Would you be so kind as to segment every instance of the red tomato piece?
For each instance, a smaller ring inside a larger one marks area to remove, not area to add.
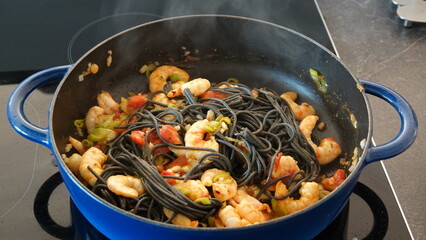
[[[148,142],[149,142],[153,145],[163,144],[163,142],[158,136],[157,132],[155,131],[153,131],[148,137]],[[159,147],[153,150],[153,154],[162,153],[167,153],[171,152],[169,148],[166,146],[162,147]]]
[[[145,144],[145,140],[144,140],[146,133],[142,131],[138,130],[133,130],[135,131],[131,131],[131,137],[132,141],[139,145],[144,146]]]
[[[180,140],[178,131],[171,125],[163,125],[160,129],[160,135],[163,139],[169,143],[177,145],[178,144],[182,144],[181,140]]]
[[[175,185],[177,182],[177,180],[172,178],[164,178],[166,182],[167,182],[171,185]],[[173,176],[174,174],[174,173],[166,171],[162,171],[160,174],[164,176],[170,175]]]
[[[229,95],[221,92],[209,90],[204,93],[200,95],[200,98],[213,98],[222,99],[227,97],[231,95]]]
[[[177,158],[176,159],[169,163],[164,166],[165,169],[169,169],[175,166],[179,166],[181,167],[185,166],[189,164],[188,161],[188,160],[185,156],[181,156]]]
[[[127,99],[127,106],[126,104],[127,109],[127,113],[130,114],[136,110],[140,108],[145,105],[146,101],[147,103],[147,98],[144,96],[140,94],[134,96],[132,96]]]

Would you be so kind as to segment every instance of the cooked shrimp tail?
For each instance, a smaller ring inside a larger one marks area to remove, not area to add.
[[[205,171],[201,177],[201,181],[204,185],[209,187],[212,186],[212,190],[215,197],[222,201],[228,200],[232,198],[236,195],[237,191],[237,184],[230,174],[230,173],[223,170],[218,169],[214,168],[213,169],[209,169]]]
[[[191,227],[197,227],[198,225],[198,221],[194,221],[187,217],[181,214],[176,214],[172,211],[166,208],[163,208],[163,211],[167,218],[169,218],[169,219],[173,217],[173,219],[171,222],[176,225]]]
[[[299,199],[295,199],[291,197],[286,198],[281,200],[277,200],[273,199],[272,204],[274,212],[280,215],[285,215],[293,213],[305,208],[309,206],[318,201],[320,196],[318,184],[315,182],[303,182],[301,188],[299,189],[300,197]],[[286,185],[281,182],[276,183],[276,188],[275,197],[281,197],[287,194],[288,192]]]
[[[85,121],[85,125],[88,133],[90,134],[96,128],[97,122],[98,117],[104,114],[105,112],[106,111],[102,108],[98,106],[94,106],[90,108],[86,115]]]
[[[97,98],[98,104],[104,110],[106,114],[112,114],[116,113],[120,109],[120,105],[116,102],[108,92],[102,91],[103,92],[99,94]]]
[[[141,179],[132,176],[120,175],[113,175],[115,176],[110,176],[107,180],[107,185],[108,189],[117,195],[122,195],[120,196],[135,198],[143,194],[145,191],[144,187],[143,187]]]
[[[104,169],[102,165],[106,161],[107,157],[102,151],[95,147],[92,147],[89,149],[82,155],[81,160],[79,167],[79,170],[80,176],[92,186],[96,183],[97,179],[88,168],[89,167],[98,175],[102,173]]]
[[[329,163],[336,159],[342,152],[339,144],[332,138],[326,138],[321,141],[319,145],[317,145],[312,141],[311,136],[312,132],[315,127],[316,123],[319,119],[319,117],[315,115],[309,115],[302,120],[299,127],[301,131],[308,141],[314,150],[317,158],[320,164],[324,165]]]
[[[157,92],[158,91],[162,91],[167,82],[167,79],[172,78],[176,78],[178,82],[179,81],[183,81],[186,82],[190,79],[188,73],[181,69],[173,66],[161,66],[157,68],[151,73],[151,74],[149,78],[149,88],[151,93]]]
[[[227,227],[234,227],[247,225],[251,224],[246,220],[241,218],[239,214],[236,212],[235,208],[230,205],[228,205],[223,208],[219,210],[218,215],[223,224]]]
[[[206,92],[210,87],[211,85],[209,80],[202,78],[197,78],[181,85],[181,86],[176,89],[171,90],[167,95],[167,96],[171,98],[174,97],[183,96],[183,91],[188,88],[190,92],[195,96],[199,96]]]
[[[299,105],[295,101],[298,97],[297,93],[293,92],[285,92],[287,93],[283,93],[280,97],[287,101],[295,116],[296,120],[300,121],[304,119],[306,116],[311,115],[315,115],[315,110],[312,106],[305,102]]]

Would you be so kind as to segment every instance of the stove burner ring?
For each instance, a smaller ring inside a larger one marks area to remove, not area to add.
[[[389,221],[387,210],[385,205],[378,195],[372,190],[368,187],[360,182],[357,182],[354,189],[354,193],[360,197],[361,197],[364,202],[367,203],[372,212],[374,219],[373,227],[368,235],[363,239],[383,239],[386,234],[388,229]]]
[[[67,50],[67,55],[69,63],[72,64],[85,53],[102,41],[122,31],[135,26],[152,21],[160,19],[165,17],[156,14],[137,12],[131,13],[120,13],[107,16],[100,18],[89,23],[76,32],[69,42]]]
[[[34,201],[33,209],[35,217],[37,221],[44,231],[53,236],[62,239],[68,239],[73,235],[72,226],[64,227],[56,223],[52,218],[49,212],[48,205],[50,197],[55,189],[63,182],[62,178],[59,172],[57,172],[45,181],[42,185],[38,191]]]

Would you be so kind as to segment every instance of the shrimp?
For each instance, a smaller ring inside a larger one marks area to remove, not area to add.
[[[261,211],[251,204],[248,200],[244,199],[242,201],[234,206],[235,210],[238,214],[238,215],[252,224],[266,221],[266,217],[265,216]]]
[[[272,176],[274,179],[287,175],[290,177],[296,172],[300,171],[300,169],[297,164],[297,161],[294,160],[293,157],[289,156],[283,156],[281,152],[275,160]],[[287,178],[283,179],[286,180],[286,179]]]
[[[338,157],[341,153],[341,149],[338,143],[332,138],[326,138],[322,140],[318,146],[312,141],[311,136],[313,130],[317,121],[318,121],[319,117],[315,115],[309,115],[302,120],[299,127],[301,131],[308,141],[314,150],[316,154],[318,160],[321,165],[324,165],[329,163]]]
[[[266,210],[269,212],[271,211],[268,204],[264,204],[259,201],[259,200],[252,196],[247,193],[247,185],[241,187],[238,187],[236,195],[231,199],[238,203],[241,203],[243,200],[249,202],[255,209],[260,211],[265,210]]]
[[[204,93],[209,89],[211,85],[209,80],[202,78],[199,78],[192,80],[183,84],[178,88],[172,90],[168,92],[167,96],[171,98],[172,97],[174,97],[183,96],[183,92],[185,89],[189,89],[191,93],[195,96],[199,96]]]
[[[287,101],[295,116],[296,120],[300,121],[304,119],[306,116],[311,115],[315,115],[315,110],[312,106],[305,102],[299,105],[295,101],[298,97],[297,93],[293,92],[288,92],[281,94],[281,96],[280,97],[286,101]]]
[[[321,183],[317,186],[319,186],[319,195],[320,195],[319,199],[323,199],[325,197],[332,192],[329,192],[331,191],[326,190],[322,184]]]
[[[87,150],[82,143],[82,142],[70,136],[69,139],[69,141],[74,148],[75,149],[80,153],[78,154],[85,154],[83,153]]]
[[[164,65],[166,66],[161,66],[155,69],[151,74],[149,78],[149,88],[151,93],[155,93],[154,92],[163,90],[164,86],[167,83],[167,79],[173,76],[177,76],[178,80],[181,81],[187,82],[189,79],[189,74],[183,70],[179,68],[172,66],[168,66]]]
[[[158,102],[167,106],[170,102],[170,100],[165,93],[159,93],[155,94],[152,98],[152,101]],[[155,106],[155,110],[159,109],[163,109],[164,107],[160,105],[156,104]]]
[[[288,197],[281,200],[277,200],[273,201],[277,204],[273,204],[274,211],[280,215],[285,215],[293,213],[303,209],[309,206],[318,201],[320,196],[318,183],[314,182],[303,182],[301,188],[299,189],[300,199],[293,199],[292,197]],[[275,197],[280,197],[286,195],[288,192],[286,185],[279,181],[276,185]]]
[[[218,211],[218,215],[223,224],[227,227],[234,227],[248,225],[251,223],[246,220],[241,218],[240,215],[236,212],[235,208],[230,205],[228,205]]]
[[[92,106],[87,113],[85,120],[85,125],[88,133],[90,134],[96,128],[97,122],[98,117],[104,114],[105,112],[106,111],[102,108],[98,106]]]
[[[167,218],[169,218],[169,219],[173,217],[172,223],[176,225],[192,227],[197,227],[198,225],[198,221],[193,221],[189,218],[183,215],[179,214],[176,214],[173,218],[174,212],[166,208],[163,208],[163,211]]]
[[[198,160],[202,158],[206,154],[210,152],[219,152],[219,144],[215,140],[213,136],[210,136],[211,139],[205,140],[205,135],[207,132],[206,127],[209,126],[209,121],[205,119],[204,120],[200,120],[192,124],[189,128],[185,135],[184,140],[185,146],[189,147],[193,147],[206,148],[210,149],[211,151],[186,150],[173,148],[170,148],[173,152],[179,156],[185,155],[187,159],[194,159]]]
[[[145,192],[145,189],[140,178],[132,177],[134,176],[118,175],[113,175],[115,176],[110,176],[107,180],[107,185],[108,189],[117,195],[124,196],[122,197],[136,198],[141,195]]]
[[[175,188],[187,197],[193,201],[194,201],[199,198],[210,198],[210,196],[209,192],[206,187],[202,184],[200,180],[186,180],[188,181],[183,181],[178,183],[173,186]]]
[[[321,180],[321,183],[325,190],[332,191],[342,183],[346,178],[346,174],[343,169],[338,169],[334,174],[333,176],[328,178],[323,178],[325,179]]]
[[[112,114],[116,113],[120,109],[120,105],[116,102],[108,92],[104,91],[101,91],[103,92],[99,94],[97,98],[98,104],[105,112],[105,114]]]
[[[76,175],[79,175],[79,168],[82,156],[80,154],[76,153],[74,153],[68,158],[69,157],[64,157],[63,159],[65,163],[71,171],[72,172]]]
[[[95,147],[91,147],[82,155],[81,160],[79,167],[80,176],[92,186],[96,183],[97,179],[91,172],[88,168],[90,166],[95,173],[100,174],[103,172],[103,163],[106,161],[107,157],[102,151]]]
[[[222,201],[228,200],[232,198],[236,195],[237,191],[237,184],[235,180],[231,177],[230,173],[223,170],[218,169],[214,168],[213,169],[209,169],[203,173],[201,177],[201,181],[204,185],[209,187],[212,186],[213,193],[216,198]]]

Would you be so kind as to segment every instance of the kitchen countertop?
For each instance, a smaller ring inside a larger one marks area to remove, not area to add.
[[[414,143],[408,150],[396,157],[385,160],[384,164],[413,235],[414,239],[422,239],[426,234],[425,222],[426,204],[426,196],[423,191],[426,187],[426,165],[423,157],[424,145],[426,134],[424,130],[424,118],[426,114],[426,87],[425,83],[426,67],[426,23],[414,23],[411,28],[405,28],[396,13],[396,9],[391,0],[383,1],[357,0],[317,0],[340,57],[355,76],[361,78],[384,84],[400,94],[410,103],[417,115],[419,126],[418,136]],[[373,113],[373,137],[377,144],[385,143],[394,137],[399,129],[400,121],[397,113],[387,104],[375,97],[369,97]]]

